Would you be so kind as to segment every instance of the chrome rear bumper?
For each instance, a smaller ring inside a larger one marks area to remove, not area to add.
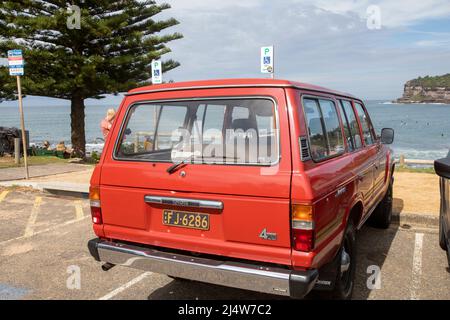
[[[92,239],[88,245],[91,254],[96,260],[147,271],[155,272],[186,279],[265,293],[302,298],[313,288],[318,278],[318,270],[296,271],[281,268],[261,266],[248,263],[242,263],[201,258],[185,255],[164,252],[139,246]]]

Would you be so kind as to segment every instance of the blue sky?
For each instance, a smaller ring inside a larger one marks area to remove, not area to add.
[[[351,93],[365,99],[393,99],[401,97],[405,81],[421,76],[450,73],[450,0],[282,0],[278,1],[264,0],[157,0],[171,4],[171,8],[155,18],[175,17],[180,21],[180,25],[166,30],[165,33],[178,31],[184,34],[184,39],[169,43],[172,52],[163,58],[173,58],[181,63],[180,67],[165,74],[165,80],[183,81],[220,78],[265,77],[259,71],[260,46],[273,44],[276,48],[276,77],[312,83]],[[370,30],[367,26],[367,10],[370,5],[376,5],[380,9],[381,29]],[[120,97],[110,97],[102,103],[120,103]],[[41,103],[30,97],[28,103]]]

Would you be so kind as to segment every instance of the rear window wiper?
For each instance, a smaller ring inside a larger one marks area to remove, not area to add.
[[[194,158],[194,155],[192,155],[185,159],[184,159],[180,162],[175,163],[166,170],[169,174],[170,174],[174,173],[177,169],[183,165],[187,164],[188,162]]]

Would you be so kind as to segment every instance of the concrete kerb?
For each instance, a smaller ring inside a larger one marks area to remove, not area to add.
[[[439,227],[439,215],[435,214],[427,214],[411,213],[407,213],[403,212],[401,213],[393,213],[392,222],[401,225],[416,225],[432,227]]]
[[[7,181],[5,182],[0,182],[0,186],[7,187],[26,187],[45,192],[55,195],[66,196],[85,199],[88,198],[89,192],[89,185],[87,184],[64,183],[60,182],[41,182],[19,181]]]

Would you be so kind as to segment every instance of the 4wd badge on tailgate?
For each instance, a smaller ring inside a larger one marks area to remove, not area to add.
[[[277,234],[275,233],[268,233],[266,228],[260,233],[259,237],[265,240],[277,241]]]

